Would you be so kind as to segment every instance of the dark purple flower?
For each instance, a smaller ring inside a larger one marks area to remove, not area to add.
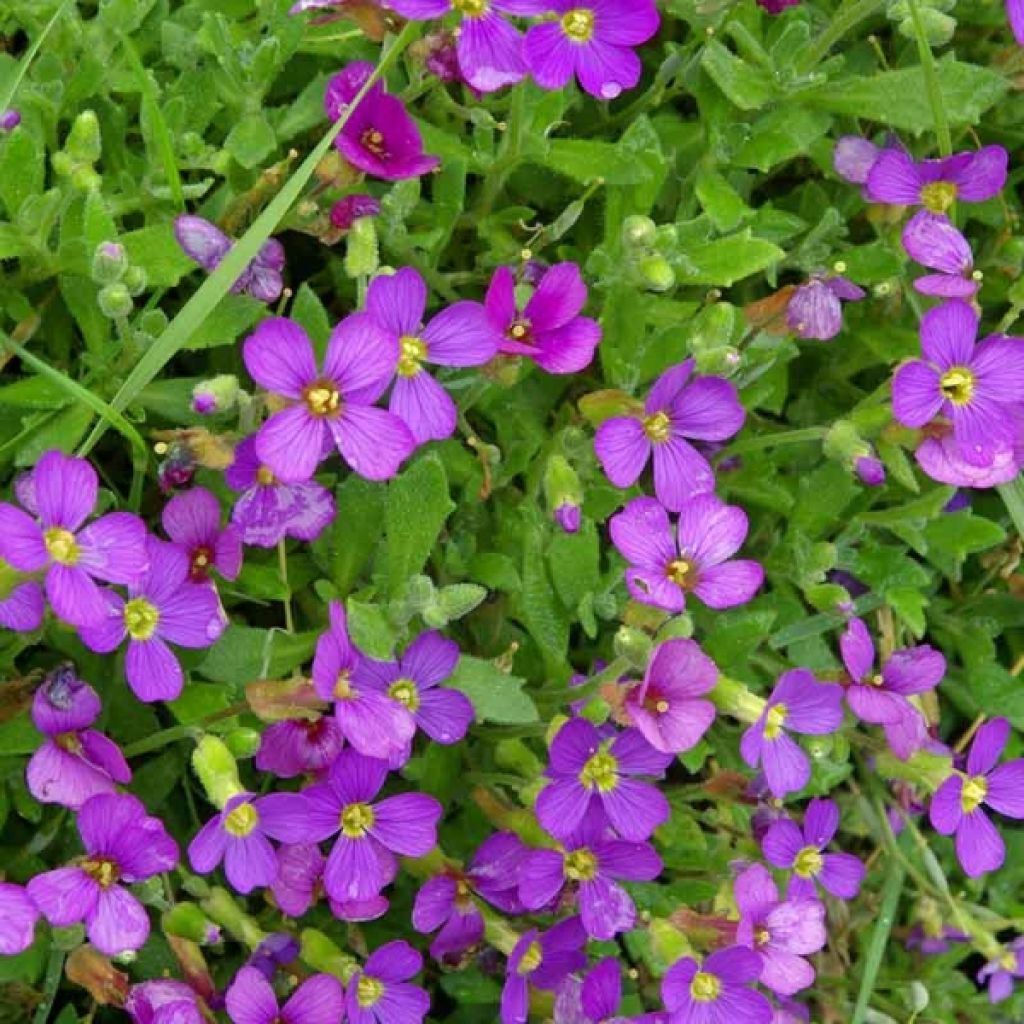
[[[691,593],[712,609],[723,609],[747,603],[762,583],[764,574],[759,562],[732,559],[747,535],[748,519],[740,507],[726,505],[712,494],[700,494],[682,503],[675,538],[667,512],[658,501],[646,497],[633,499],[608,523],[613,543],[630,565],[624,576],[632,598],[677,614],[685,607],[687,593]]]
[[[508,914],[519,914],[524,912],[518,893],[519,873],[523,862],[529,850],[514,833],[502,831],[489,836],[478,848],[467,871],[467,878],[477,893],[489,902]]]
[[[921,205],[934,213],[946,213],[955,201],[979,202],[997,195],[1005,185],[1007,175],[1008,153],[1001,145],[990,145],[973,152],[955,154],[949,157],[915,162],[904,150],[897,148],[886,149],[881,153],[869,172],[866,184],[867,195],[870,201],[902,205]]]
[[[825,907],[819,900],[804,898],[781,899],[776,885],[769,872],[761,864],[752,864],[735,880],[734,891],[740,918],[737,928],[737,942],[755,950],[762,959],[761,983],[774,992],[787,996],[813,985],[815,970],[805,957],[822,949],[826,943]]]
[[[118,783],[126,784],[131,781],[132,773],[116,743],[91,727],[101,713],[100,697],[90,686],[76,677],[73,668],[66,666],[53,671],[34,695],[31,713],[34,726],[48,738],[32,756],[26,769],[26,782],[33,797],[43,803],[56,803],[77,810],[89,798],[100,793],[113,793]]]
[[[576,263],[558,263],[548,269],[521,312],[517,306],[514,275],[508,267],[501,266],[494,273],[485,300],[485,306],[493,328],[501,337],[500,352],[532,359],[547,372],[553,374],[577,373],[588,366],[601,339],[601,327],[596,321],[579,315],[587,300],[587,289]]]
[[[399,354],[389,408],[408,426],[417,444],[449,438],[456,428],[457,409],[449,394],[426,370],[425,364],[455,367],[479,366],[496,356],[501,337],[491,324],[483,306],[478,302],[464,301],[448,306],[424,325],[424,318],[428,294],[426,284],[417,270],[407,267],[390,276],[381,274],[370,283],[365,304],[365,311],[388,336],[390,346],[398,348]]]
[[[1002,956],[997,960],[990,961],[979,970],[977,977],[979,984],[988,984],[988,999],[993,1004],[1003,1002],[1012,995],[1015,979],[1024,978],[1024,937],[1015,940],[1006,947]]]
[[[430,999],[426,991],[408,981],[422,969],[422,956],[406,942],[400,940],[386,943],[369,956],[363,968],[355,973],[349,981],[345,994],[345,1003],[348,1024],[421,1024],[430,1008]]]
[[[872,454],[859,456],[854,461],[853,468],[859,479],[866,485],[872,487],[882,486],[886,479],[886,473],[884,465],[877,457]]]
[[[968,877],[976,877],[1001,866],[1005,858],[1005,844],[985,811],[985,807],[1012,819],[1024,819],[1024,759],[1016,759],[995,767],[1010,737],[1010,722],[1004,718],[994,718],[978,729],[970,748],[964,773],[954,773],[944,781],[933,796],[930,808],[930,822],[941,835],[955,835],[956,852],[961,865]]]
[[[865,292],[842,276],[827,277],[815,276],[794,291],[788,303],[786,313],[787,326],[801,338],[826,341],[836,336],[842,328],[842,301],[859,301],[865,297]]]
[[[938,920],[933,921],[929,920],[913,926],[907,938],[905,944],[907,949],[919,951],[925,955],[936,955],[948,951],[952,943],[956,943],[969,941],[969,937],[963,932]]]
[[[12,883],[0,882],[0,955],[16,955],[28,949],[34,943],[35,927],[40,912],[24,888]]]
[[[689,359],[663,373],[654,384],[645,403],[643,415],[610,418],[600,425],[595,436],[595,451],[609,480],[618,487],[629,488],[638,480],[649,460],[653,460],[654,486],[658,500],[670,511],[678,512],[685,501],[696,495],[713,491],[715,482],[711,466],[688,440],[721,441],[733,436],[743,425],[745,414],[734,385],[723,378],[711,376],[691,379],[695,360]]]
[[[398,342],[365,314],[352,314],[336,326],[331,335],[322,369],[318,368],[312,344],[304,329],[284,317],[264,320],[244,343],[243,356],[251,377],[266,390],[286,399],[284,410],[275,413],[260,428],[255,441],[256,454],[275,476],[286,483],[307,482],[334,446],[354,472],[372,480],[390,479],[416,444],[407,426],[394,414],[373,406],[392,378],[399,356]]]
[[[240,531],[244,544],[267,548],[274,547],[287,536],[307,542],[315,539],[334,519],[336,512],[333,494],[314,480],[287,484],[276,477],[270,467],[262,463],[257,455],[255,437],[245,438],[236,448],[234,462],[225,472],[225,481],[232,489],[242,492],[236,502],[231,515],[232,522]]]
[[[417,892],[412,915],[412,926],[422,934],[438,931],[430,947],[431,956],[440,961],[447,959],[455,960],[467,951],[480,943],[484,935],[484,923],[482,915],[473,900],[469,879],[457,874],[442,874],[428,880]]]
[[[760,977],[762,964],[759,954],[743,946],[733,946],[711,954],[701,964],[687,956],[671,967],[662,981],[662,995],[665,1006],[670,1012],[668,1024],[772,1024],[773,1010],[767,999],[750,987]]]
[[[534,25],[527,31],[523,53],[531,75],[543,89],[562,90],[575,75],[586,92],[602,100],[612,100],[638,83],[642,70],[640,60],[632,49],[650,40],[658,31],[660,18],[653,0],[539,0],[534,6],[534,13],[545,14],[552,10],[557,18]]]
[[[109,956],[141,948],[149,935],[150,923],[144,907],[121,883],[134,884],[173,868],[178,863],[178,848],[158,818],[147,816],[143,805],[135,797],[125,794],[100,794],[87,800],[78,814],[77,826],[86,854],[71,865],[42,873],[28,881],[27,892],[34,904],[54,927],[66,927],[84,921],[89,940],[99,951]]]
[[[276,932],[270,934],[259,943],[247,961],[247,965],[256,968],[268,981],[272,981],[278,968],[290,965],[299,957],[300,945],[297,939],[286,932]]]
[[[815,898],[817,884],[839,899],[850,900],[857,896],[865,874],[864,864],[856,857],[845,853],[824,853],[825,849],[835,836],[839,825],[839,809],[832,800],[816,799],[807,804],[802,831],[792,820],[779,821],[771,827],[761,844],[766,858],[775,867],[794,870],[786,893],[790,900]]]
[[[130,988],[123,1007],[135,1024],[203,1024],[204,1018],[196,1000],[196,994],[186,983],[170,978],[161,978],[134,985]]]
[[[226,617],[214,588],[191,582],[189,557],[178,547],[151,537],[147,542],[149,572],[128,586],[128,600],[112,592],[106,593],[107,617],[100,622],[80,628],[80,636],[86,646],[99,653],[112,653],[127,637],[128,643],[125,664],[125,675],[132,690],[141,701],[173,700],[180,695],[185,680],[181,667],[168,643],[188,648],[206,648],[217,640],[226,626]]]
[[[32,473],[35,519],[14,505],[0,502],[0,557],[19,571],[35,573],[45,570],[45,589],[56,616],[77,627],[94,624],[107,615],[106,597],[94,580],[128,585],[147,571],[146,527],[137,516],[121,512],[109,513],[83,528],[83,524],[94,509],[98,495],[98,477],[88,461],[53,450],[42,456]]]
[[[271,772],[281,778],[290,778],[304,774],[321,775],[328,769],[344,746],[344,738],[335,717],[321,715],[313,719],[291,719],[271,724],[263,732],[254,763],[258,770]]]
[[[560,1024],[574,1022],[590,1024],[659,1024],[666,1019],[663,1014],[656,1013],[625,1017],[618,1013],[622,998],[622,968],[616,957],[606,957],[597,963],[588,973],[581,983],[571,976],[561,987],[555,1009],[554,1020]]]
[[[926,267],[939,272],[917,278],[914,282],[915,289],[923,294],[940,297],[969,299],[979,291],[982,273],[974,270],[972,249],[966,239],[944,214],[938,214],[925,210],[919,210],[903,229],[902,245],[911,258]]]
[[[363,194],[351,194],[343,197],[332,205],[330,212],[330,219],[332,226],[341,230],[349,230],[357,219],[369,217],[376,217],[380,211],[380,203],[374,196]]]
[[[836,143],[833,153],[833,167],[840,176],[852,184],[865,185],[871,169],[883,151],[881,147],[860,136],[847,135],[840,138]]]
[[[224,579],[233,580],[237,578],[242,563],[242,538],[237,528],[230,526],[222,529],[220,523],[220,505],[216,497],[205,488],[197,487],[173,496],[164,507],[161,520],[164,529],[173,543],[187,555],[190,565],[190,579],[197,583],[208,581],[211,567],[215,568]]]
[[[298,986],[283,1006],[278,1006],[277,998],[269,982],[259,970],[251,966],[244,966],[239,970],[227,991],[225,1001],[228,1015],[235,1024],[340,1024],[344,1016],[343,991],[341,983],[331,975],[317,974],[308,978]]]
[[[4,133],[12,131],[21,123],[21,115],[17,110],[11,109],[0,111],[0,133]]]
[[[526,1024],[528,1013],[528,984],[551,992],[571,973],[582,969],[588,962],[583,948],[586,943],[587,935],[579,917],[572,917],[560,922],[544,933],[532,929],[523,934],[509,956],[504,987],[502,991],[500,1017],[502,1024]]]

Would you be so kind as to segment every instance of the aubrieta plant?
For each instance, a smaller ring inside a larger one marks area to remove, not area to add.
[[[0,1022],[183,1024],[1007,1024],[1024,1019],[1024,272],[1020,195],[1024,6],[891,0],[5,0],[0,22]]]

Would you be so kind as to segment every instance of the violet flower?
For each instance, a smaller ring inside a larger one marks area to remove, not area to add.
[[[937,955],[948,951],[953,943],[957,943],[969,941],[969,935],[949,925],[943,925],[940,921],[926,921],[919,924],[914,925],[905,941],[905,945],[908,950],[918,951],[925,955]]]
[[[1004,1001],[1012,995],[1015,980],[1024,978],[1024,937],[1015,940],[1008,945],[1000,958],[986,963],[979,971],[977,977],[978,982],[983,985],[987,982],[989,1003],[996,1004]]]
[[[43,455],[32,472],[35,518],[13,505],[0,502],[0,558],[22,572],[45,572],[45,590],[56,616],[76,627],[97,623],[108,614],[104,593],[94,581],[130,584],[147,570],[146,529],[142,520],[132,514],[120,512],[106,514],[83,528],[83,524],[94,510],[98,496],[98,477],[88,461],[52,450]]]
[[[501,998],[500,1017],[502,1024],[526,1024],[528,1013],[528,988],[530,984],[542,990],[552,991],[571,973],[585,967],[587,960],[584,950],[587,936],[579,917],[571,917],[560,922],[542,934],[533,928],[523,934],[510,954]]]
[[[68,866],[38,874],[27,883],[28,896],[51,925],[64,928],[83,921],[89,941],[102,953],[112,956],[142,948],[149,934],[150,922],[145,909],[133,894],[120,883],[134,884],[173,868],[178,863],[178,848],[158,818],[148,816],[142,803],[128,794],[98,794],[84,803],[78,815],[77,825],[86,855]]]
[[[45,614],[45,598],[42,588],[37,581],[30,579],[22,579],[21,574],[4,560],[0,558],[0,627],[18,632],[33,632],[41,627]]]
[[[838,139],[833,151],[833,167],[838,175],[852,184],[865,185],[872,167],[884,150],[867,139],[860,136],[846,135]]]
[[[101,713],[100,697],[90,686],[76,677],[73,668],[66,666],[53,670],[35,693],[31,710],[32,723],[47,739],[32,756],[26,768],[26,781],[32,797],[43,803],[57,803],[77,811],[90,796],[115,792],[117,785],[131,782],[132,773],[116,743],[91,727]]]
[[[208,581],[211,566],[226,580],[235,580],[240,572],[242,560],[242,538],[237,528],[230,526],[222,529],[220,523],[220,505],[216,497],[205,488],[197,487],[173,496],[164,507],[161,518],[162,525],[172,542],[188,556],[190,564],[189,576],[192,581],[198,583]]]
[[[922,470],[933,480],[958,487],[980,489],[991,488],[1015,479],[1024,465],[1024,417],[1010,415],[1011,428],[1016,433],[1012,440],[998,439],[993,442],[989,456],[983,464],[975,464],[976,454],[967,458],[952,429],[947,427],[936,430],[935,426],[929,427],[929,436],[925,437],[915,452],[915,457]]]
[[[424,325],[424,318],[428,294],[426,284],[417,270],[406,267],[391,275],[380,275],[370,283],[365,304],[366,313],[389,335],[389,344],[400,351],[389,407],[408,427],[418,444],[450,437],[456,430],[457,408],[446,390],[427,372],[424,364],[458,367],[479,366],[491,360],[497,353],[500,336],[491,325],[484,307],[480,303],[468,301],[458,302],[444,309]]]
[[[430,1010],[430,999],[426,991],[409,981],[422,969],[422,956],[406,942],[398,940],[384,944],[368,957],[362,969],[356,971],[348,982],[344,998],[348,1024],[420,1024]]]
[[[747,603],[764,581],[763,568],[756,561],[731,559],[746,538],[748,527],[747,514],[739,507],[726,505],[712,494],[700,494],[682,503],[675,537],[667,512],[656,500],[646,497],[633,499],[609,521],[609,529],[613,543],[629,564],[625,577],[630,594],[637,601],[677,613],[684,609],[687,594],[691,593],[712,609],[724,609]]]
[[[34,942],[36,924],[40,915],[33,901],[23,887],[12,883],[0,881],[0,955],[16,955],[28,949]]]
[[[1010,722],[1004,718],[994,718],[979,728],[970,747],[964,773],[954,773],[943,782],[933,796],[930,808],[930,819],[933,827],[942,835],[954,835],[958,860],[969,878],[1000,868],[1005,859],[1005,843],[985,812],[985,807],[1012,819],[1024,819],[1024,759],[1016,759],[995,767],[1010,737]]]
[[[283,845],[277,851],[277,875],[269,887],[278,906],[288,916],[299,918],[316,902],[323,890],[323,876],[327,861],[315,843],[292,843]],[[347,921],[366,921],[378,919],[389,909],[389,899],[379,894],[366,899],[338,901],[328,896],[329,908],[336,919]]]
[[[479,846],[471,861],[466,874],[476,892],[486,900],[507,914],[514,915],[525,912],[518,895],[519,876],[522,864],[529,850],[513,832],[501,831],[491,835]]]
[[[125,1000],[124,1009],[135,1024],[204,1024],[204,1018],[196,1000],[196,992],[185,983],[171,978],[161,978],[132,985]]]
[[[266,390],[285,399],[285,409],[275,413],[259,428],[254,450],[261,461],[285,484],[308,481],[332,447],[336,447],[347,464],[357,473],[372,481],[391,478],[416,444],[406,425],[396,415],[373,406],[389,384],[399,356],[397,342],[365,314],[352,314],[333,329],[322,368],[318,368],[312,344],[304,329],[284,318],[271,318],[262,322],[244,343],[243,357],[251,377]]]
[[[321,775],[331,766],[344,745],[344,737],[335,718],[327,715],[321,715],[313,719],[291,719],[273,723],[264,729],[254,761],[257,770],[270,772],[281,778],[292,778],[304,774]]]
[[[614,417],[603,422],[596,432],[594,447],[606,475],[616,487],[627,488],[636,483],[649,461],[653,461],[654,487],[657,498],[669,511],[678,512],[685,501],[696,495],[713,491],[715,484],[713,471],[706,458],[695,449],[688,439],[723,442],[741,429],[746,416],[734,385],[723,378],[713,376],[691,378],[695,360],[688,359],[663,373],[654,384],[645,402],[643,415]]]
[[[1024,47],[1024,0],[1006,0],[1006,8],[1008,20],[1013,35],[1018,45]]]
[[[315,974],[300,984],[281,1007],[268,979],[256,967],[244,966],[237,973],[226,993],[225,1001],[228,1016],[236,1024],[340,1024],[344,1015],[342,984],[329,974]]]
[[[618,1013],[622,998],[622,970],[620,962],[614,957],[606,957],[597,963],[587,974],[582,984],[578,986],[576,1000],[581,1014],[588,1024],[659,1024],[666,1018],[660,1013],[643,1014],[636,1016],[624,1017]],[[556,1005],[555,1021],[560,1020]]]
[[[286,932],[272,932],[258,944],[246,962],[246,965],[256,968],[268,981],[272,981],[278,969],[289,966],[299,957],[300,945],[297,939]]]
[[[972,249],[963,234],[942,214],[937,214],[924,209],[917,212],[906,225],[902,234],[902,243],[905,250],[915,261],[932,270],[939,271],[914,279],[914,288],[922,294],[939,297],[968,299],[975,295],[981,285],[982,273],[974,270]]]
[[[773,1010],[767,999],[751,987],[761,974],[762,963],[759,955],[746,947],[737,945],[713,953],[700,964],[692,958],[686,956],[671,967],[662,981],[662,997],[669,1014],[669,1024],[764,1024],[772,1024]]]
[[[886,479],[886,472],[884,464],[873,454],[857,456],[853,464],[853,469],[857,476],[866,486],[875,487],[882,486]]]
[[[755,950],[762,959],[761,983],[779,995],[789,996],[814,984],[815,970],[805,957],[822,949],[826,942],[825,907],[819,900],[803,898],[780,899],[778,889],[769,872],[761,864],[753,864],[741,873],[733,885],[740,918],[737,930],[737,942]]]
[[[825,849],[835,836],[839,826],[839,809],[833,801],[826,799],[814,799],[807,806],[802,830],[791,820],[777,821],[769,830],[761,843],[765,858],[775,867],[794,870],[786,893],[790,900],[815,898],[817,884],[836,898],[850,900],[857,896],[865,874],[864,864],[856,857],[846,853],[825,853]]]
[[[804,788],[810,780],[811,768],[807,755],[790,735],[789,731],[811,735],[827,735],[835,731],[842,722],[842,690],[838,685],[820,683],[808,669],[794,669],[784,673],[779,679],[759,719],[741,737],[740,752],[745,762],[752,768],[761,766],[770,790],[775,797],[780,798]]]
[[[842,301],[861,301],[867,293],[844,277],[837,275],[828,277],[815,276],[794,291],[787,305],[786,316],[787,326],[800,338],[825,341],[830,340],[838,334],[842,327]]]
[[[14,109],[9,108],[4,110],[0,111],[0,133],[6,133],[14,130],[21,122],[22,118],[20,112]]]
[[[213,644],[223,632],[227,620],[214,588],[190,582],[190,561],[181,549],[151,537],[147,542],[149,572],[128,587],[128,600],[112,592],[106,593],[107,619],[79,629],[81,639],[88,648],[98,653],[111,653],[126,639],[125,675],[131,689],[141,701],[151,702],[178,698],[184,686],[184,673],[168,643],[188,648],[204,648]]]
[[[587,288],[576,263],[565,262],[554,265],[546,271],[522,310],[518,309],[515,292],[515,279],[509,267],[501,266],[495,271],[485,298],[485,306],[493,328],[501,336],[500,351],[505,354],[521,356],[532,360],[550,374],[567,374],[580,372],[588,366],[601,339],[601,327],[595,320],[579,315],[587,300]]]
[[[430,946],[430,954],[436,961],[456,960],[465,952],[479,944],[484,936],[484,920],[472,897],[472,891],[468,879],[459,875],[443,874],[430,879],[421,886],[416,895],[412,915],[412,926],[422,934],[437,933]]]

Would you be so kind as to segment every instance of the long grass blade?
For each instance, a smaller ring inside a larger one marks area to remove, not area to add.
[[[40,34],[23,57],[19,68],[5,89],[0,86],[0,112],[7,110],[11,105],[14,97],[31,64],[46,38],[60,17],[70,4],[71,0],[64,0]]]
[[[878,974],[894,922],[907,871],[899,860],[891,857],[882,891],[882,899],[878,915],[865,956],[863,973],[856,1003],[850,1024],[864,1024],[869,1005],[877,980]]]

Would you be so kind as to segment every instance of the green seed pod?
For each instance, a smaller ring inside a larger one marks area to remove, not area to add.
[[[221,810],[231,797],[244,791],[239,779],[235,759],[227,745],[220,738],[207,733],[201,739],[192,754],[192,766],[212,804]]]
[[[128,290],[123,283],[115,282],[104,287],[98,294],[98,302],[100,309],[104,316],[110,319],[120,319],[130,315],[134,307],[132,298]]]

